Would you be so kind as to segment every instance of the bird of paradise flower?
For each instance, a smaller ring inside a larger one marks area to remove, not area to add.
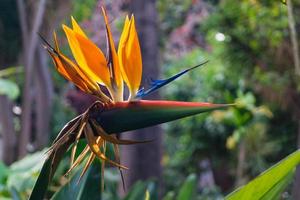
[[[140,99],[173,81],[184,74],[206,63],[205,62],[185,70],[167,79],[161,80],[153,80],[148,89],[140,88],[142,73],[142,59],[138,37],[135,25],[135,19],[133,15],[130,18],[126,16],[122,33],[119,42],[118,50],[116,50],[106,11],[102,6],[102,12],[104,17],[107,40],[107,53],[105,57],[102,52],[87,36],[72,16],[71,20],[72,24],[72,29],[63,24],[63,29],[67,37],[69,45],[76,62],[73,62],[60,51],[55,32],[54,39],[55,46],[53,47],[43,38],[45,48],[52,58],[58,72],[65,78],[73,83],[80,89],[86,93],[96,96],[98,100],[93,104],[83,113],[72,120],[62,129],[48,151],[51,158],[51,169],[56,167],[55,159],[64,145],[68,146],[73,145],[71,153],[71,166],[67,173],[71,172],[78,165],[89,155],[80,177],[82,177],[95,158],[97,157],[102,160],[102,187],[103,185],[103,176],[105,161],[119,168],[122,176],[122,169],[129,169],[120,163],[119,150],[118,145],[142,143],[150,141],[135,141],[119,139],[116,134],[124,131],[133,130],[146,127],[213,110],[222,108],[228,105],[220,104],[168,101],[152,101]],[[107,143],[112,143],[114,148],[115,156],[115,160],[111,160],[105,155]],[[77,146],[80,139],[86,139],[87,144],[83,151],[76,157]],[[128,99],[124,100],[123,88],[124,81],[129,91]]]

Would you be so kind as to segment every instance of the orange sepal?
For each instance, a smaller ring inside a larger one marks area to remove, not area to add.
[[[132,16],[130,20],[126,16],[124,27],[121,36],[118,49],[118,54],[123,78],[127,85],[130,91],[131,95],[131,97],[134,97],[139,89],[142,75],[142,59],[140,47],[137,32],[135,27],[135,23],[134,16]]]
[[[123,81],[120,69],[119,62],[115,46],[109,24],[108,19],[106,12],[106,11],[103,6],[102,9],[102,11],[104,18],[106,29],[107,38],[108,54],[108,64],[110,68],[111,77],[114,81],[114,83],[113,87],[117,86],[116,87],[118,88],[114,88],[120,93],[123,93]]]

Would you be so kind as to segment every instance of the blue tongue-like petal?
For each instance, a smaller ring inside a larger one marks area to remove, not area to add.
[[[186,73],[207,63],[209,61],[206,61],[202,63],[187,69],[169,78],[161,80],[156,80],[152,79],[150,85],[152,86],[149,89],[145,90],[144,88],[140,89],[137,93],[136,98],[140,98],[144,97],[153,92],[164,86],[178,78]]]

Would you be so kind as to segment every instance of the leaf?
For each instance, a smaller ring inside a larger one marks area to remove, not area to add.
[[[149,181],[141,182],[143,181],[138,181],[132,186],[130,190],[125,197],[124,200],[134,200],[147,199],[147,198],[151,200],[158,199],[157,189],[156,185],[153,181]]]
[[[195,174],[190,174],[186,179],[183,185],[180,189],[179,193],[177,197],[177,200],[188,199],[193,199],[193,196],[194,198],[197,183],[197,179]]]
[[[35,172],[41,169],[42,165],[40,162],[43,158],[44,160],[46,156],[45,154],[45,150],[41,151],[39,151],[28,155],[22,159],[13,163],[10,167],[11,173],[26,173],[31,172],[29,173]]]
[[[2,182],[3,184],[5,180],[9,174],[9,169],[1,160],[0,162],[0,185]]]
[[[112,105],[108,105],[100,109],[98,108],[92,110],[90,116],[96,120],[107,133],[118,133],[147,127],[155,125],[198,114],[210,111],[227,107],[232,105],[222,104],[201,103],[189,102],[167,101],[155,101],[139,100],[141,101],[125,102],[119,102]]]
[[[174,200],[175,198],[175,192],[173,191],[169,191],[163,198],[162,200]]]
[[[294,171],[292,171],[281,180],[269,191],[260,199],[263,200],[270,200],[270,199],[274,200],[278,200],[280,199],[280,195],[292,180],[294,175]]]
[[[47,191],[48,186],[52,179],[58,166],[64,155],[70,146],[75,140],[75,138],[74,137],[70,137],[63,143],[62,143],[56,151],[51,152],[51,153],[45,161],[42,168],[37,180],[34,186],[31,194],[29,200],[44,199],[44,197]]]
[[[39,172],[42,167],[43,163],[40,161],[42,160],[46,157],[45,152],[46,151],[40,151],[33,154],[28,155],[24,158],[14,163],[10,166],[9,172],[9,176],[8,176],[6,185],[10,188],[14,188],[18,191],[25,191],[30,189],[33,187],[37,177],[37,173]]]
[[[129,191],[124,199],[125,200],[138,200],[145,195],[146,189],[147,187],[145,182],[139,181],[137,182],[131,187],[130,191]]]
[[[13,187],[11,189],[10,187],[10,192],[13,200],[22,200],[21,196],[17,190]]]
[[[50,199],[55,200],[63,200],[67,199],[78,200],[83,200],[87,199],[91,200],[95,199],[96,200],[100,200],[101,198],[101,166],[100,162],[93,162],[91,166],[82,178],[80,182],[78,182],[82,169],[79,169],[74,175],[69,182],[62,187],[61,187],[59,191],[55,193],[53,197]]]
[[[11,67],[0,70],[0,78],[6,77],[14,75],[18,73],[22,73],[24,71],[24,67],[20,66],[15,66],[17,67]]]
[[[241,200],[239,199],[247,200],[251,200],[272,199],[276,196],[278,197],[280,193],[291,179],[290,176],[294,172],[295,168],[300,162],[300,150],[298,150],[291,154],[286,158],[270,168],[264,172],[256,178],[244,186],[243,186],[226,196],[226,200]]]
[[[9,80],[5,79],[0,79],[0,95],[5,95],[12,100],[16,99],[19,96],[20,92],[18,86],[13,82]]]

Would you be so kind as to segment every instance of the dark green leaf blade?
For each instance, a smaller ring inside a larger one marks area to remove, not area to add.
[[[56,151],[51,153],[44,163],[40,173],[30,196],[29,200],[44,199],[44,197],[47,191],[48,186],[50,183],[61,160],[68,149],[72,143],[73,143],[74,139],[73,137],[69,137],[69,139],[59,147]]]
[[[101,166],[100,162],[96,161],[94,161],[86,173],[79,182],[78,182],[82,169],[82,168],[77,171],[68,183],[63,186],[58,192],[56,192],[52,198],[52,200],[63,200],[68,199],[79,200],[83,200],[87,199],[92,200],[100,200],[101,198]]]

